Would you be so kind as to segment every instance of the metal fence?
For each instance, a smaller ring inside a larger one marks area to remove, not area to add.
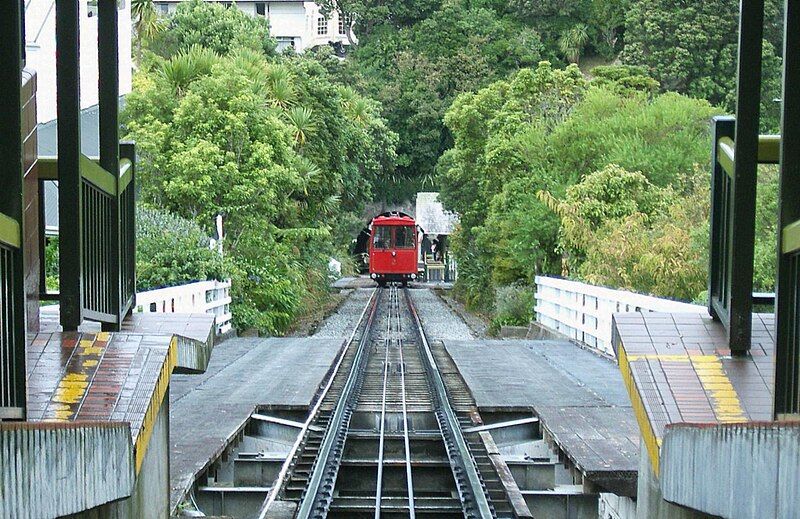
[[[24,300],[21,296],[21,271],[20,227],[18,222],[0,212],[0,419],[24,419],[25,403],[25,366],[24,361],[25,349],[24,326]]]
[[[754,233],[756,196],[755,180],[750,173],[736,176],[735,151],[735,134],[736,122],[733,117],[714,117],[712,128],[713,134],[712,163],[709,285],[709,313],[723,324],[728,334],[730,348],[733,353],[743,353],[750,349],[753,304],[774,304],[774,294],[753,294]],[[758,138],[758,164],[778,164],[780,137],[764,135]]]
[[[231,286],[231,280],[217,281],[212,280],[190,283],[182,285],[141,292],[137,294],[135,312],[168,313],[206,313],[213,314],[216,318],[216,335],[224,334],[232,328],[232,316],[230,308],[231,298],[230,292]]]
[[[101,322],[108,330],[117,330],[135,303],[135,151],[133,143],[120,143],[120,165],[118,174],[114,175],[99,166],[94,159],[82,156],[80,163],[81,185],[81,260],[82,314],[84,318]],[[43,207],[46,202],[45,183],[59,179],[57,157],[38,157],[40,202]],[[45,287],[45,268],[44,245],[46,241],[46,223],[43,209],[40,209],[39,235],[42,246],[40,260],[41,267],[40,283]],[[47,292],[43,289],[40,297],[44,299],[59,300],[60,294]]]
[[[684,303],[620,290],[616,290],[564,279],[542,276],[536,276],[535,310],[536,319],[538,323],[571,339],[610,356],[614,355],[612,339],[612,317],[615,312],[683,312],[707,314],[707,309],[703,306]]]

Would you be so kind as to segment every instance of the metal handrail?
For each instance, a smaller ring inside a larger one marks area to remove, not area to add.
[[[132,163],[130,159],[124,158],[120,160],[119,172],[117,176],[107,171],[98,164],[99,158],[82,155],[80,164],[81,176],[103,191],[110,195],[117,195],[125,189],[132,179]],[[58,156],[47,155],[37,157],[38,176],[39,180],[59,181],[58,166]]]
[[[800,250],[800,219],[786,226],[782,230],[782,254],[788,254],[796,252]]]
[[[0,212],[0,244],[8,246],[17,249],[21,248],[21,235],[20,224],[14,219]]]
[[[761,164],[778,164],[779,160],[780,144],[780,135],[760,135],[758,145],[758,162]],[[719,139],[717,143],[718,154],[717,155],[717,160],[727,174],[732,177],[735,163],[735,143],[733,139],[726,136]]]

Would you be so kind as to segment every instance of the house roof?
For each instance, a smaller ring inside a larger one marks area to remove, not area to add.
[[[82,110],[80,116],[81,152],[88,157],[99,157],[99,105],[93,105]],[[37,128],[38,156],[58,156],[57,136],[58,130],[57,118],[48,122],[39,124]],[[58,229],[58,190],[56,182],[48,180],[45,184],[45,223],[46,229],[54,231]],[[124,108],[125,101],[122,95],[119,99],[120,111]]]

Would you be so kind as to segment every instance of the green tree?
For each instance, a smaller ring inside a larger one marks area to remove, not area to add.
[[[224,249],[232,264],[234,322],[238,328],[254,328],[271,334],[284,332],[299,313],[318,306],[327,289],[326,266],[329,257],[345,254],[352,218],[371,197],[372,185],[394,168],[396,137],[387,128],[377,104],[331,81],[324,67],[312,57],[290,56],[269,59],[261,50],[240,46],[221,55],[196,43],[166,59],[151,56],[134,77],[134,90],[127,98],[124,120],[128,135],[137,141],[139,156],[137,172],[143,201],[195,222],[208,231],[216,215],[223,215],[226,229]]]
[[[220,55],[227,54],[236,48],[243,47],[262,52],[267,55],[272,55],[277,43],[269,36],[269,23],[263,18],[248,15],[239,9],[227,8],[220,3],[197,0],[189,0],[178,4],[176,11],[169,17],[163,30],[150,39],[149,49],[164,57],[168,57],[180,51],[185,51],[194,45],[200,45]]]
[[[164,25],[158,16],[153,0],[131,0],[131,15],[133,23],[134,36],[134,40],[138,58],[141,60],[143,46],[144,46],[158,36],[164,28]]]
[[[733,93],[736,85],[738,22],[739,3],[735,0],[715,0],[700,2],[661,0],[634,0],[626,16],[625,48],[622,56],[626,63],[646,66],[650,74],[660,82],[663,90],[675,91],[706,100],[716,105],[724,105],[730,113],[735,110]],[[779,97],[778,80],[780,76],[780,61],[777,57],[773,43],[766,40],[763,49],[762,126],[765,131],[775,131],[778,125],[777,112],[773,99]],[[773,4],[768,11],[778,9]]]
[[[589,40],[588,30],[586,24],[579,24],[563,32],[558,41],[558,45],[561,52],[567,59],[571,63],[578,64],[581,54]]]
[[[191,281],[201,281],[211,279],[223,280],[231,276],[231,265],[220,256],[217,251],[210,248],[210,240],[201,227],[194,222],[162,210],[140,205],[137,209],[136,219],[137,255],[137,290],[141,291],[182,284]]]

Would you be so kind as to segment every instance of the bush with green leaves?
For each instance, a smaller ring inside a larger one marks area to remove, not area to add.
[[[533,316],[533,310],[535,302],[534,291],[531,287],[523,284],[517,283],[498,287],[495,292],[493,325],[498,328],[501,326],[527,326],[530,322]]]
[[[227,279],[231,274],[231,267],[219,254],[216,249],[210,249],[210,239],[197,223],[166,211],[139,205],[136,212],[137,266],[137,291],[143,291],[158,288],[183,284],[194,281],[219,280]]]
[[[225,253],[231,264],[233,325],[241,329],[253,328],[265,334],[283,334],[299,314],[317,308],[328,293],[325,272],[329,258],[345,255],[354,218],[372,196],[373,186],[394,171],[396,135],[388,129],[379,105],[349,87],[336,83],[323,65],[325,54],[275,56],[250,42],[251,17],[234,9],[226,9],[201,2],[186,2],[168,22],[179,42],[171,46],[154,42],[134,78],[134,90],[127,97],[123,121],[127,136],[137,142],[137,173],[142,201],[190,220],[209,233],[215,216],[222,215],[225,223]],[[220,15],[220,32],[208,13]],[[177,267],[175,277],[186,275]]]

